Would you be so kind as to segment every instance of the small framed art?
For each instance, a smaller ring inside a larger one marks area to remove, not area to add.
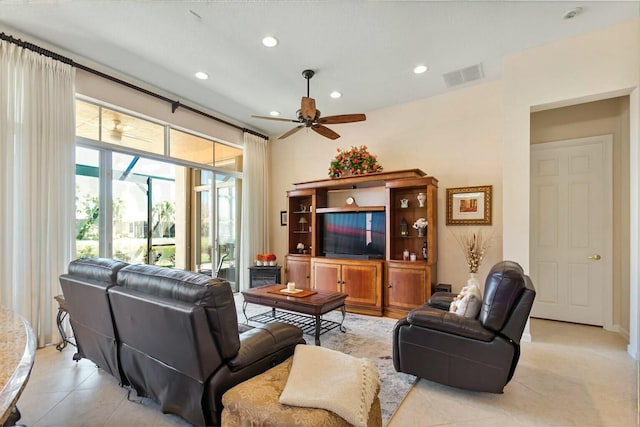
[[[475,187],[447,188],[447,225],[492,225],[492,186],[478,186]]]
[[[280,211],[280,222],[281,226],[286,226],[288,223],[288,215],[287,211]]]

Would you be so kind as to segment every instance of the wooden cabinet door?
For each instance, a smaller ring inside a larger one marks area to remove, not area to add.
[[[340,263],[334,262],[327,262],[323,260],[318,260],[314,259],[312,262],[312,277],[311,282],[313,290],[320,290],[336,292],[341,292],[341,267]]]
[[[381,290],[382,264],[378,265],[364,264],[345,264],[342,265],[342,276],[341,280],[342,288],[342,292],[349,294],[346,300],[346,305],[371,306],[381,306]]]
[[[295,282],[297,288],[310,289],[310,259],[302,257],[300,259],[292,257],[287,257],[287,265],[286,269],[287,277],[287,282]]]
[[[385,298],[385,314],[394,317],[404,316],[409,311],[424,304],[430,296],[430,271],[429,267],[394,264],[389,264],[387,270],[387,280],[384,288]]]

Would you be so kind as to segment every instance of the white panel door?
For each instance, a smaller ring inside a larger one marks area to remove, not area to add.
[[[605,324],[605,314],[609,315],[612,287],[611,264],[612,206],[611,135],[531,145],[531,277],[538,293],[530,316],[535,317],[601,326]]]

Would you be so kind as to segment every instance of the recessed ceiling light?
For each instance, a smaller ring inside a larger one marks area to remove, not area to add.
[[[208,74],[204,72],[200,71],[195,73],[195,77],[202,80],[205,80],[209,78]]]
[[[415,67],[413,71],[416,74],[421,74],[427,71],[428,69],[428,67],[424,65],[419,65]]]
[[[330,93],[330,97],[336,99],[341,97],[342,95],[343,94],[337,91],[334,91]]]
[[[265,36],[262,40],[262,44],[267,47],[275,47],[278,43],[278,39],[272,36]]]
[[[581,13],[583,9],[580,7],[575,7],[575,8],[568,10],[567,11],[563,13],[562,18],[566,20],[575,18],[575,17]]]
[[[276,110],[272,111],[269,114],[272,116],[279,116],[280,114],[280,112],[278,111],[274,111]]]

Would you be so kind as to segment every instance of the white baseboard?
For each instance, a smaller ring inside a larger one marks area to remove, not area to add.
[[[629,342],[630,337],[630,333],[627,329],[623,328],[619,325],[614,325],[606,330],[617,333],[627,340]]]
[[[640,352],[637,351],[637,349],[632,348],[630,344],[627,347],[627,353],[635,360],[640,360]]]

